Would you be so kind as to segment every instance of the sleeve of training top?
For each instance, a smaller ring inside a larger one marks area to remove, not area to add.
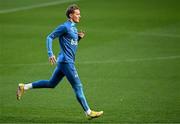
[[[59,37],[65,33],[66,31],[66,27],[63,25],[61,25],[57,27],[51,34],[47,36],[46,43],[48,54],[49,57],[53,56],[52,46],[52,42],[55,38]]]
[[[82,39],[80,38],[82,37],[78,36],[78,42]]]

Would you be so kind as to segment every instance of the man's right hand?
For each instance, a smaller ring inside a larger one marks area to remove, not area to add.
[[[49,57],[49,61],[51,65],[57,64],[56,63],[56,58],[53,54],[53,56]]]

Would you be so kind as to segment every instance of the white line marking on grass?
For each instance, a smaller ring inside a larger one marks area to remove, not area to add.
[[[51,6],[59,4],[61,4],[65,3],[79,1],[77,0],[60,0],[62,1],[57,1],[45,3],[34,5],[27,6],[15,8],[3,10],[0,10],[0,14],[4,14],[9,13],[16,12],[24,10],[30,10],[31,9],[44,7]]]
[[[96,61],[86,61],[75,63],[78,64],[113,64],[127,62],[132,62],[147,61],[152,61],[163,60],[167,60],[180,59],[180,56],[169,56],[165,57],[160,57],[144,58],[136,58],[132,59],[116,60],[112,60]],[[12,67],[16,66],[14,67],[21,66],[46,66],[51,64],[48,63],[31,63],[27,64],[0,64],[0,67]]]
[[[154,30],[140,31],[135,31],[137,32],[133,31],[126,31],[120,32],[120,31],[115,29],[111,29],[111,30],[110,32],[106,30],[96,29],[97,30],[91,29],[86,30],[89,32],[98,33],[105,33],[106,35],[106,33],[110,34],[108,33],[122,35],[126,34],[124,35],[139,36],[152,36],[165,37],[180,38],[180,34],[176,33],[168,32],[170,33],[166,32],[162,32]],[[167,28],[165,29],[163,30],[170,30]]]
[[[149,61],[164,60],[169,60],[176,59],[180,59],[180,56],[169,56],[165,57],[160,57],[146,58],[135,58],[131,59],[117,60],[112,60],[98,61],[93,61],[79,62],[79,64],[108,64],[112,63],[112,64],[116,63],[129,62],[134,62],[145,61]]]

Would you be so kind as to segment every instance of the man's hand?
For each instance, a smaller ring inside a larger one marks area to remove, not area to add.
[[[56,58],[53,54],[53,56],[49,57],[49,61],[51,65],[57,64],[56,63]]]
[[[85,32],[84,31],[80,31],[79,33],[78,31],[78,35],[81,39],[85,36]]]

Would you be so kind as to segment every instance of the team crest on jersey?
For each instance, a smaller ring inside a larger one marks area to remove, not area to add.
[[[71,45],[78,45],[78,41],[76,40],[71,39]]]

